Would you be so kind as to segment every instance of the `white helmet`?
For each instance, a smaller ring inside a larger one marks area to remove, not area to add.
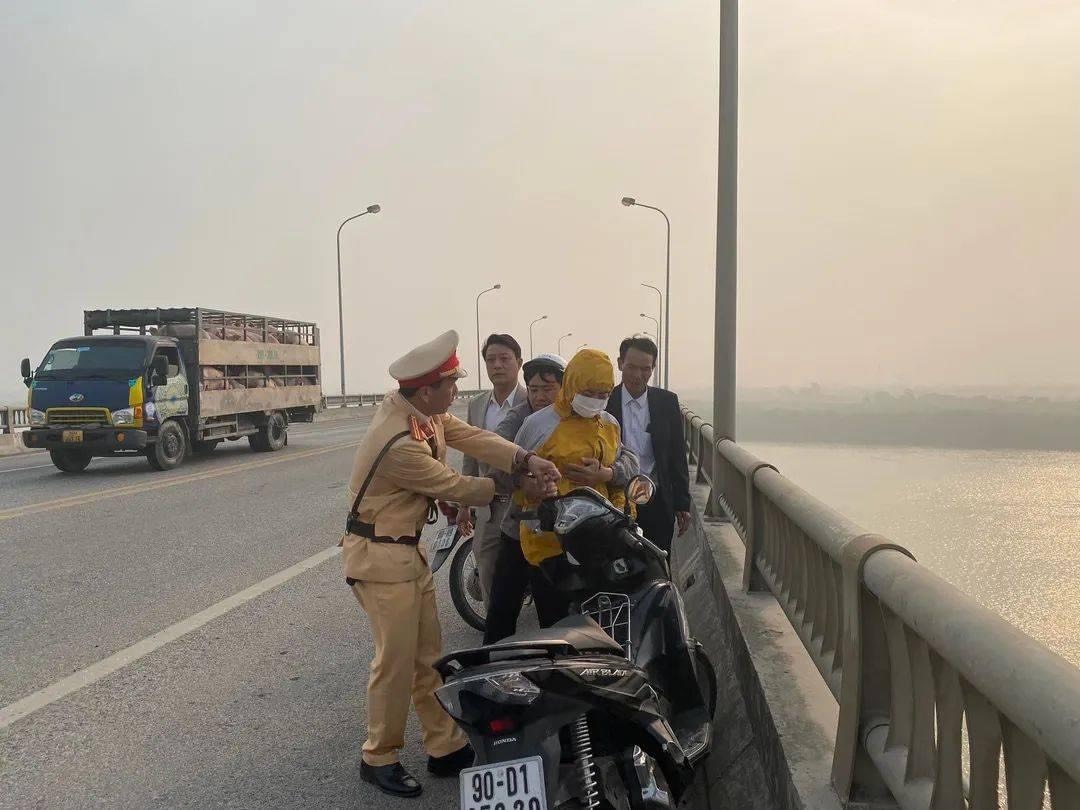
[[[555,373],[560,379],[564,373],[567,363],[562,357],[556,354],[545,353],[536,356],[525,363],[523,367],[524,377],[526,381],[538,372],[546,371]]]

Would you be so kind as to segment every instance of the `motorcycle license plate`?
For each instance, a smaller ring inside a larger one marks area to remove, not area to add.
[[[454,542],[458,528],[456,524],[452,524],[445,527],[436,533],[430,544],[430,551],[432,554],[450,547]]]
[[[64,430],[62,433],[62,441],[66,443],[82,443],[84,436],[82,430]]]
[[[541,757],[537,756],[465,769],[460,773],[461,810],[547,810],[547,805]]]

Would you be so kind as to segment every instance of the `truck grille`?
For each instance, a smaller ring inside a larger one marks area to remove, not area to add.
[[[62,407],[60,408],[49,408],[46,412],[46,423],[50,426],[90,424],[92,423],[110,424],[110,412],[104,408],[78,408]]]

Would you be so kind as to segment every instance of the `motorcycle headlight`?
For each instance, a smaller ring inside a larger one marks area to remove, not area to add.
[[[558,534],[565,534],[571,531],[585,520],[594,517],[605,515],[608,511],[603,505],[591,499],[582,497],[583,498],[565,498],[557,502],[557,512],[554,527],[554,531]]]
[[[29,422],[30,426],[44,426],[46,423],[46,416],[45,412],[38,410],[30,409],[29,414]]]
[[[114,426],[125,425],[132,425],[135,423],[134,408],[127,408],[114,411],[111,414],[112,423]]]

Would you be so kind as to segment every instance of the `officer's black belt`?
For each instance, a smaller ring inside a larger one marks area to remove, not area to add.
[[[347,527],[348,533],[365,538],[372,542],[390,544],[396,544],[410,546],[414,546],[418,544],[420,539],[419,536],[404,536],[400,537],[378,536],[375,533],[375,528],[373,524],[350,520]]]

